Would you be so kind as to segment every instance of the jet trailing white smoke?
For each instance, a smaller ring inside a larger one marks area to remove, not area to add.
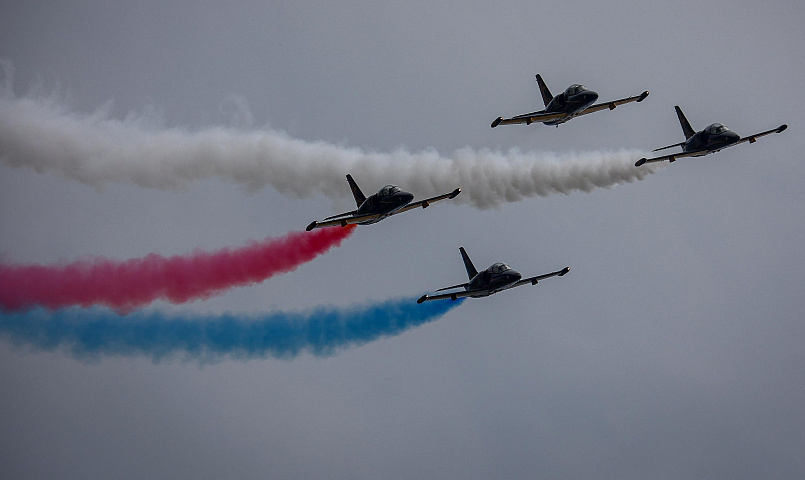
[[[54,96],[14,96],[11,86],[11,67],[3,64],[6,79],[0,90],[0,162],[7,166],[53,173],[97,187],[113,182],[131,182],[143,187],[159,189],[177,189],[197,180],[217,178],[243,185],[250,189],[259,189],[269,185],[280,193],[297,197],[320,195],[335,199],[350,196],[343,176],[352,172],[359,183],[369,189],[393,182],[420,197],[440,194],[461,186],[464,193],[455,199],[482,209],[530,197],[577,191],[590,191],[642,179],[657,170],[654,166],[633,167],[634,160],[644,156],[641,151],[625,150],[611,152],[547,153],[522,152],[515,149],[506,152],[461,148],[446,158],[433,149],[414,153],[401,149],[385,154],[323,142],[302,141],[275,130],[244,130],[225,127],[211,127],[199,130],[159,127],[145,115],[130,115],[122,120],[111,118],[104,109],[88,114],[73,112]]]

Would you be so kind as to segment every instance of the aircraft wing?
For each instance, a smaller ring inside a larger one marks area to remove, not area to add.
[[[316,228],[330,227],[333,226],[340,226],[344,227],[348,225],[379,218],[383,215],[376,214],[360,215],[343,214],[329,218],[322,221],[314,221],[306,227],[306,231],[310,231]]]
[[[745,137],[743,137],[737,142],[729,146],[731,146],[747,142],[754,143],[758,138],[774,133],[780,133],[787,128],[787,124],[784,124],[779,127],[771,130],[766,131],[756,134]]]
[[[556,276],[563,276],[570,271],[570,267],[565,267],[564,269],[550,273],[546,274],[523,279],[514,284],[509,288],[511,288],[527,284],[535,285],[541,280]]]
[[[441,200],[454,198],[461,193],[461,188],[457,188],[450,193],[437,196],[433,197],[423,200],[411,203],[400,209],[395,212],[391,215],[400,213],[420,207],[427,208],[430,204]]]
[[[654,163],[663,161],[667,160],[673,162],[680,158],[684,158],[694,156],[700,156],[709,153],[705,150],[697,150],[699,151],[682,152],[674,154],[670,154],[657,157],[649,158],[642,158],[635,163],[635,166],[638,167],[644,164],[649,163]]]
[[[469,290],[471,291],[464,290],[455,292],[443,294],[433,295],[424,295],[416,301],[420,304],[426,301],[438,300],[447,299],[455,300],[469,296],[476,292],[476,291]]]
[[[566,116],[568,114],[562,113],[547,113],[543,111],[538,111],[513,117],[506,119],[499,117],[493,122],[491,126],[493,128],[499,125],[518,124],[530,124],[536,122],[545,122],[555,120]]]
[[[616,108],[617,106],[633,102],[641,102],[649,95],[649,91],[645,91],[640,95],[612,101],[600,103],[591,106],[579,113],[578,115],[584,115],[606,109],[612,110]]]

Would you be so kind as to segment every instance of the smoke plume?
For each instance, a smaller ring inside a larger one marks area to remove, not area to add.
[[[331,356],[348,347],[361,345],[380,338],[397,335],[409,329],[434,320],[460,304],[463,300],[434,302],[418,305],[414,297],[343,309],[319,307],[306,313],[289,313],[277,312],[255,317],[247,317],[231,314],[204,317],[195,315],[171,316],[157,312],[140,311],[123,316],[100,308],[85,310],[75,308],[53,312],[39,309],[23,313],[0,313],[0,337],[15,345],[41,351],[64,351],[79,359],[91,359],[106,356],[144,356],[157,361],[176,357],[207,362],[219,361],[226,358],[244,360],[270,357],[292,359],[304,351],[316,356]]]
[[[159,189],[176,189],[202,179],[217,178],[255,189],[270,186],[282,194],[298,197],[322,195],[336,200],[350,196],[343,179],[346,173],[353,173],[359,182],[368,185],[398,184],[418,197],[442,194],[461,186],[465,191],[455,200],[479,208],[488,208],[530,197],[594,190],[643,179],[659,167],[653,166],[634,167],[633,162],[644,155],[639,151],[586,152],[576,153],[524,152],[514,149],[504,152],[466,147],[444,157],[434,150],[411,152],[401,149],[386,154],[324,142],[303,141],[276,130],[247,130],[223,127],[211,127],[194,131],[178,128],[166,128],[142,115],[130,115],[123,119],[114,119],[103,109],[87,115],[72,111],[55,96],[15,96],[11,87],[13,68],[6,62],[3,66],[6,80],[0,87],[0,162],[8,166],[52,173],[97,187],[113,182],[130,182],[143,187]]]
[[[237,249],[224,249],[213,252],[195,252],[189,255],[165,257],[153,253],[141,258],[117,261],[98,257],[59,266],[0,264],[0,310],[12,311],[39,306],[54,309],[77,305],[81,306],[104,305],[120,311],[125,311],[162,299],[175,303],[208,297],[231,288],[260,282],[272,276],[288,272],[337,246],[354,231],[354,226],[325,228],[308,232],[293,232],[283,237],[256,242]]]

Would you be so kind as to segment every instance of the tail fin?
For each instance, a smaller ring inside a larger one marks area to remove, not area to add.
[[[553,98],[553,97],[547,86],[540,75],[536,73],[536,80],[538,84],[543,100],[545,106],[547,107]]]
[[[358,207],[359,207],[365,202],[366,198],[356,183],[353,179],[350,174],[347,174],[346,177],[353,194],[355,200]]]
[[[478,273],[476,269],[472,263],[464,248],[460,246],[460,251],[469,279],[472,280]]]
[[[674,106],[681,125],[683,131],[687,140],[696,133],[691,126],[681,110],[679,106]]]

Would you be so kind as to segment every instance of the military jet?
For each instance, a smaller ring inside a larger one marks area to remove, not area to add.
[[[464,248],[459,248],[470,282],[442,288],[435,291],[442,291],[461,288],[465,290],[435,295],[424,295],[416,301],[420,304],[426,301],[450,298],[452,300],[465,297],[485,297],[507,289],[527,284],[535,285],[541,280],[556,276],[563,276],[571,270],[569,266],[561,270],[546,274],[523,279],[520,273],[512,269],[504,263],[496,263],[479,273],[474,266]]]
[[[513,117],[506,119],[499,117],[492,122],[491,127],[494,128],[499,125],[516,124],[541,122],[547,125],[558,125],[567,122],[573,118],[606,109],[612,110],[621,105],[635,101],[641,102],[650,94],[646,90],[640,95],[592,105],[598,98],[598,94],[583,85],[575,84],[568,87],[563,93],[553,96],[539,74],[536,77],[546,109]]]
[[[376,223],[390,216],[420,207],[427,208],[430,204],[441,200],[454,198],[462,191],[459,187],[450,193],[422,200],[414,203],[410,203],[413,199],[413,194],[401,190],[397,185],[387,185],[371,196],[365,197],[351,175],[347,174],[346,177],[357,205],[357,210],[352,211],[329,217],[321,221],[314,221],[306,227],[306,232],[317,228],[341,225],[342,227],[352,224],[366,225]]]
[[[678,105],[674,107],[686,139],[686,141],[653,150],[658,151],[679,146],[682,147],[682,152],[651,158],[642,158],[634,164],[638,167],[646,163],[652,163],[667,160],[673,162],[680,158],[691,157],[698,157],[717,152],[725,148],[747,142],[753,143],[759,138],[774,133],[780,133],[787,128],[786,123],[774,129],[766,131],[743,138],[720,123],[713,123],[701,131],[695,132]]]

